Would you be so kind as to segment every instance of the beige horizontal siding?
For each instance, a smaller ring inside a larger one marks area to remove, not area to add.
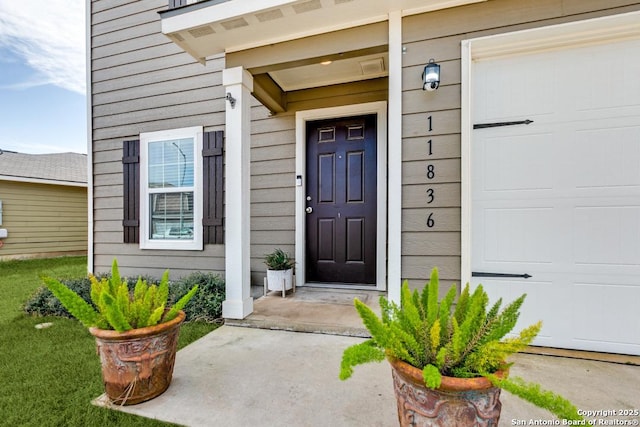
[[[454,206],[459,204],[461,196],[459,183],[445,183],[439,184],[435,183],[427,184],[406,185],[403,187],[402,200],[402,205],[404,209],[419,208],[424,208],[426,205],[430,208],[440,208]],[[434,196],[432,202],[430,195]]]
[[[252,283],[261,285],[265,273],[264,256],[276,248],[281,248],[293,255],[295,251],[295,119],[294,112],[302,109],[332,107],[357,103],[383,100],[387,99],[386,79],[375,80],[345,85],[338,85],[315,89],[296,91],[287,94],[287,113],[271,118],[265,115],[264,109],[253,109],[252,114],[252,127],[251,174],[252,178],[251,205],[251,255]]]
[[[290,115],[270,118],[265,114],[262,107],[254,107],[252,111],[251,162],[251,248],[250,252],[251,280],[253,284],[261,285],[265,273],[264,256],[278,247],[293,254],[295,235],[295,125],[294,117]]]
[[[0,259],[11,258],[87,253],[88,234],[87,188],[77,187],[5,181],[0,181],[0,199],[3,205],[2,223],[0,227],[8,230],[8,238],[2,240],[4,244],[0,249]]]
[[[159,278],[166,269],[170,270],[170,279],[176,279],[197,271],[207,271],[224,276],[224,245],[208,245],[199,257],[194,257],[192,251],[156,251],[142,254],[131,245],[101,243],[96,245],[95,272],[105,272],[109,271],[113,257],[109,254],[119,250],[123,251],[117,257],[120,269],[127,276],[151,275]]]
[[[388,88],[387,78],[374,79],[350,83],[291,92],[287,94],[287,108],[289,112],[312,109],[380,101],[388,99]]]
[[[161,33],[159,11],[167,9],[167,0],[145,0],[134,2],[119,0],[92,1],[93,10],[91,27],[92,75],[94,206],[94,265],[97,272],[108,271],[113,258],[117,258],[123,274],[130,275],[148,274],[160,276],[165,269],[169,269],[172,277],[180,277],[195,271],[209,271],[224,274],[224,245],[206,245],[203,251],[183,251],[141,250],[138,244],[123,244],[123,211],[122,142],[126,140],[139,138],[139,133],[202,125],[206,130],[223,129],[225,112],[224,90],[221,86],[221,71],[224,66],[224,58],[213,59],[205,66],[197,62]]]

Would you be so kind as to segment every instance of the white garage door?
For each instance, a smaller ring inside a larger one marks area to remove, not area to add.
[[[530,274],[531,278],[472,277],[472,284],[482,283],[493,298],[501,296],[510,301],[524,292],[528,294],[519,327],[541,320],[545,323],[536,345],[640,355],[640,39],[482,61],[475,64],[472,79],[472,115],[474,124],[534,120],[531,124],[474,129],[471,138],[471,184],[472,188],[471,245],[471,268],[476,273]]]

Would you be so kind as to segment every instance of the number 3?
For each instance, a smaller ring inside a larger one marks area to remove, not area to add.
[[[434,201],[434,191],[432,188],[428,188],[430,189],[427,189],[427,195],[428,199],[427,203],[430,204]]]

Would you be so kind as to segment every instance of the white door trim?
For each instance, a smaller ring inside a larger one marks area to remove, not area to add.
[[[296,113],[296,177],[302,177],[302,181],[296,184],[295,215],[296,230],[295,235],[295,253],[297,286],[304,286],[306,274],[305,268],[306,262],[306,226],[305,216],[306,196],[305,192],[306,182],[306,122],[308,121],[357,115],[377,114],[377,237],[376,270],[376,289],[382,291],[386,290],[386,268],[387,186],[387,103],[383,101],[301,111]]]
[[[402,270],[402,171],[403,167],[402,158],[403,133],[402,126],[402,96],[403,63],[402,18],[401,13],[397,11],[389,14],[389,52],[388,107],[388,147],[388,240],[387,256],[388,272],[388,299],[400,305]]]
[[[471,195],[471,149],[473,125],[472,97],[474,66],[475,62],[502,57],[605,43],[640,37],[640,11],[616,15],[495,35],[466,40],[462,40],[461,51],[461,173],[461,205],[462,209],[461,238],[461,278],[463,284],[471,281],[471,220],[472,216]]]

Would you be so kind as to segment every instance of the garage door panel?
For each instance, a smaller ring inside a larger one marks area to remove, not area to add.
[[[490,304],[492,304],[500,298],[502,298],[502,307],[505,307],[526,292],[526,288],[535,287],[539,292],[528,292],[523,306],[531,308],[527,310],[521,310],[521,314],[515,327],[513,332],[518,332],[523,329],[542,320],[543,324],[542,328],[536,339],[536,345],[548,346],[552,345],[552,337],[558,333],[553,330],[555,322],[551,322],[549,318],[544,318],[540,314],[544,311],[551,310],[555,313],[561,313],[563,309],[562,305],[557,301],[553,301],[544,296],[554,293],[554,283],[550,281],[543,281],[531,279],[524,280],[512,279],[483,279],[480,281],[489,296]]]
[[[606,207],[596,206],[594,207],[579,207],[575,209],[574,216],[573,246],[575,250],[575,263],[580,264],[603,265],[617,265],[640,266],[640,207],[621,206],[610,206]]]
[[[581,156],[579,160],[575,162],[575,188],[631,187],[640,187],[640,126],[627,127],[612,127],[604,129],[598,129],[578,130],[572,145],[575,153],[584,152],[597,153],[597,155]],[[640,196],[640,192],[636,189],[636,193]]]
[[[638,287],[617,283],[601,276],[599,283],[575,283],[573,291],[574,311],[575,315],[574,320],[577,332],[575,339],[585,344],[599,341],[610,343],[618,343],[637,347],[638,343],[629,335],[629,330],[640,331],[640,321],[636,316],[636,321],[631,324],[628,323],[628,313],[637,311],[637,303]],[[594,310],[588,309],[593,301],[599,301],[601,310]]]
[[[514,299],[523,293],[528,293],[518,328],[543,319],[543,329],[535,344],[549,346],[640,355],[640,311],[637,307],[640,296],[640,77],[640,40],[627,40],[579,49],[575,48],[478,61],[472,70],[472,123],[498,122],[530,119],[535,121],[528,125],[475,129],[471,137],[471,269],[477,272],[531,274],[529,279],[471,278],[472,285],[482,282],[492,298]],[[536,70],[551,70],[542,86]]]
[[[636,41],[595,46],[591,46],[566,52],[566,59],[574,64],[574,69],[582,69],[583,71],[574,75],[570,84],[582,90],[576,91],[575,101],[576,109],[582,111],[612,109],[640,105],[640,100],[628,96],[629,91],[636,93],[640,92],[640,64],[631,52],[640,50],[640,42]],[[603,96],[604,92],[608,96]]]
[[[537,134],[517,135],[509,135],[483,139],[481,145],[484,150],[484,169],[479,172],[484,175],[483,179],[485,191],[526,190],[550,189],[553,185],[553,176],[552,165],[548,160],[549,153],[553,151],[553,142],[550,134],[546,133]]]
[[[547,208],[530,208],[526,209],[488,209],[484,211],[484,235],[490,237],[483,240],[485,262],[515,262],[548,263],[552,262],[551,252],[547,250],[549,242],[553,240],[554,229],[547,225],[554,220],[553,209]]]
[[[520,117],[535,118],[555,115],[557,103],[551,102],[556,96],[556,84],[553,76],[545,77],[544,84],[540,84],[539,54],[528,57],[520,57],[516,63],[510,59],[497,60],[481,64],[488,71],[479,78],[477,85],[477,95],[473,98],[478,108],[474,111],[478,123],[498,121],[495,119],[516,119]],[[523,84],[523,80],[537,82],[534,84]],[[509,64],[508,68],[504,67],[505,62]],[[530,100],[530,102],[523,102],[523,100]]]

